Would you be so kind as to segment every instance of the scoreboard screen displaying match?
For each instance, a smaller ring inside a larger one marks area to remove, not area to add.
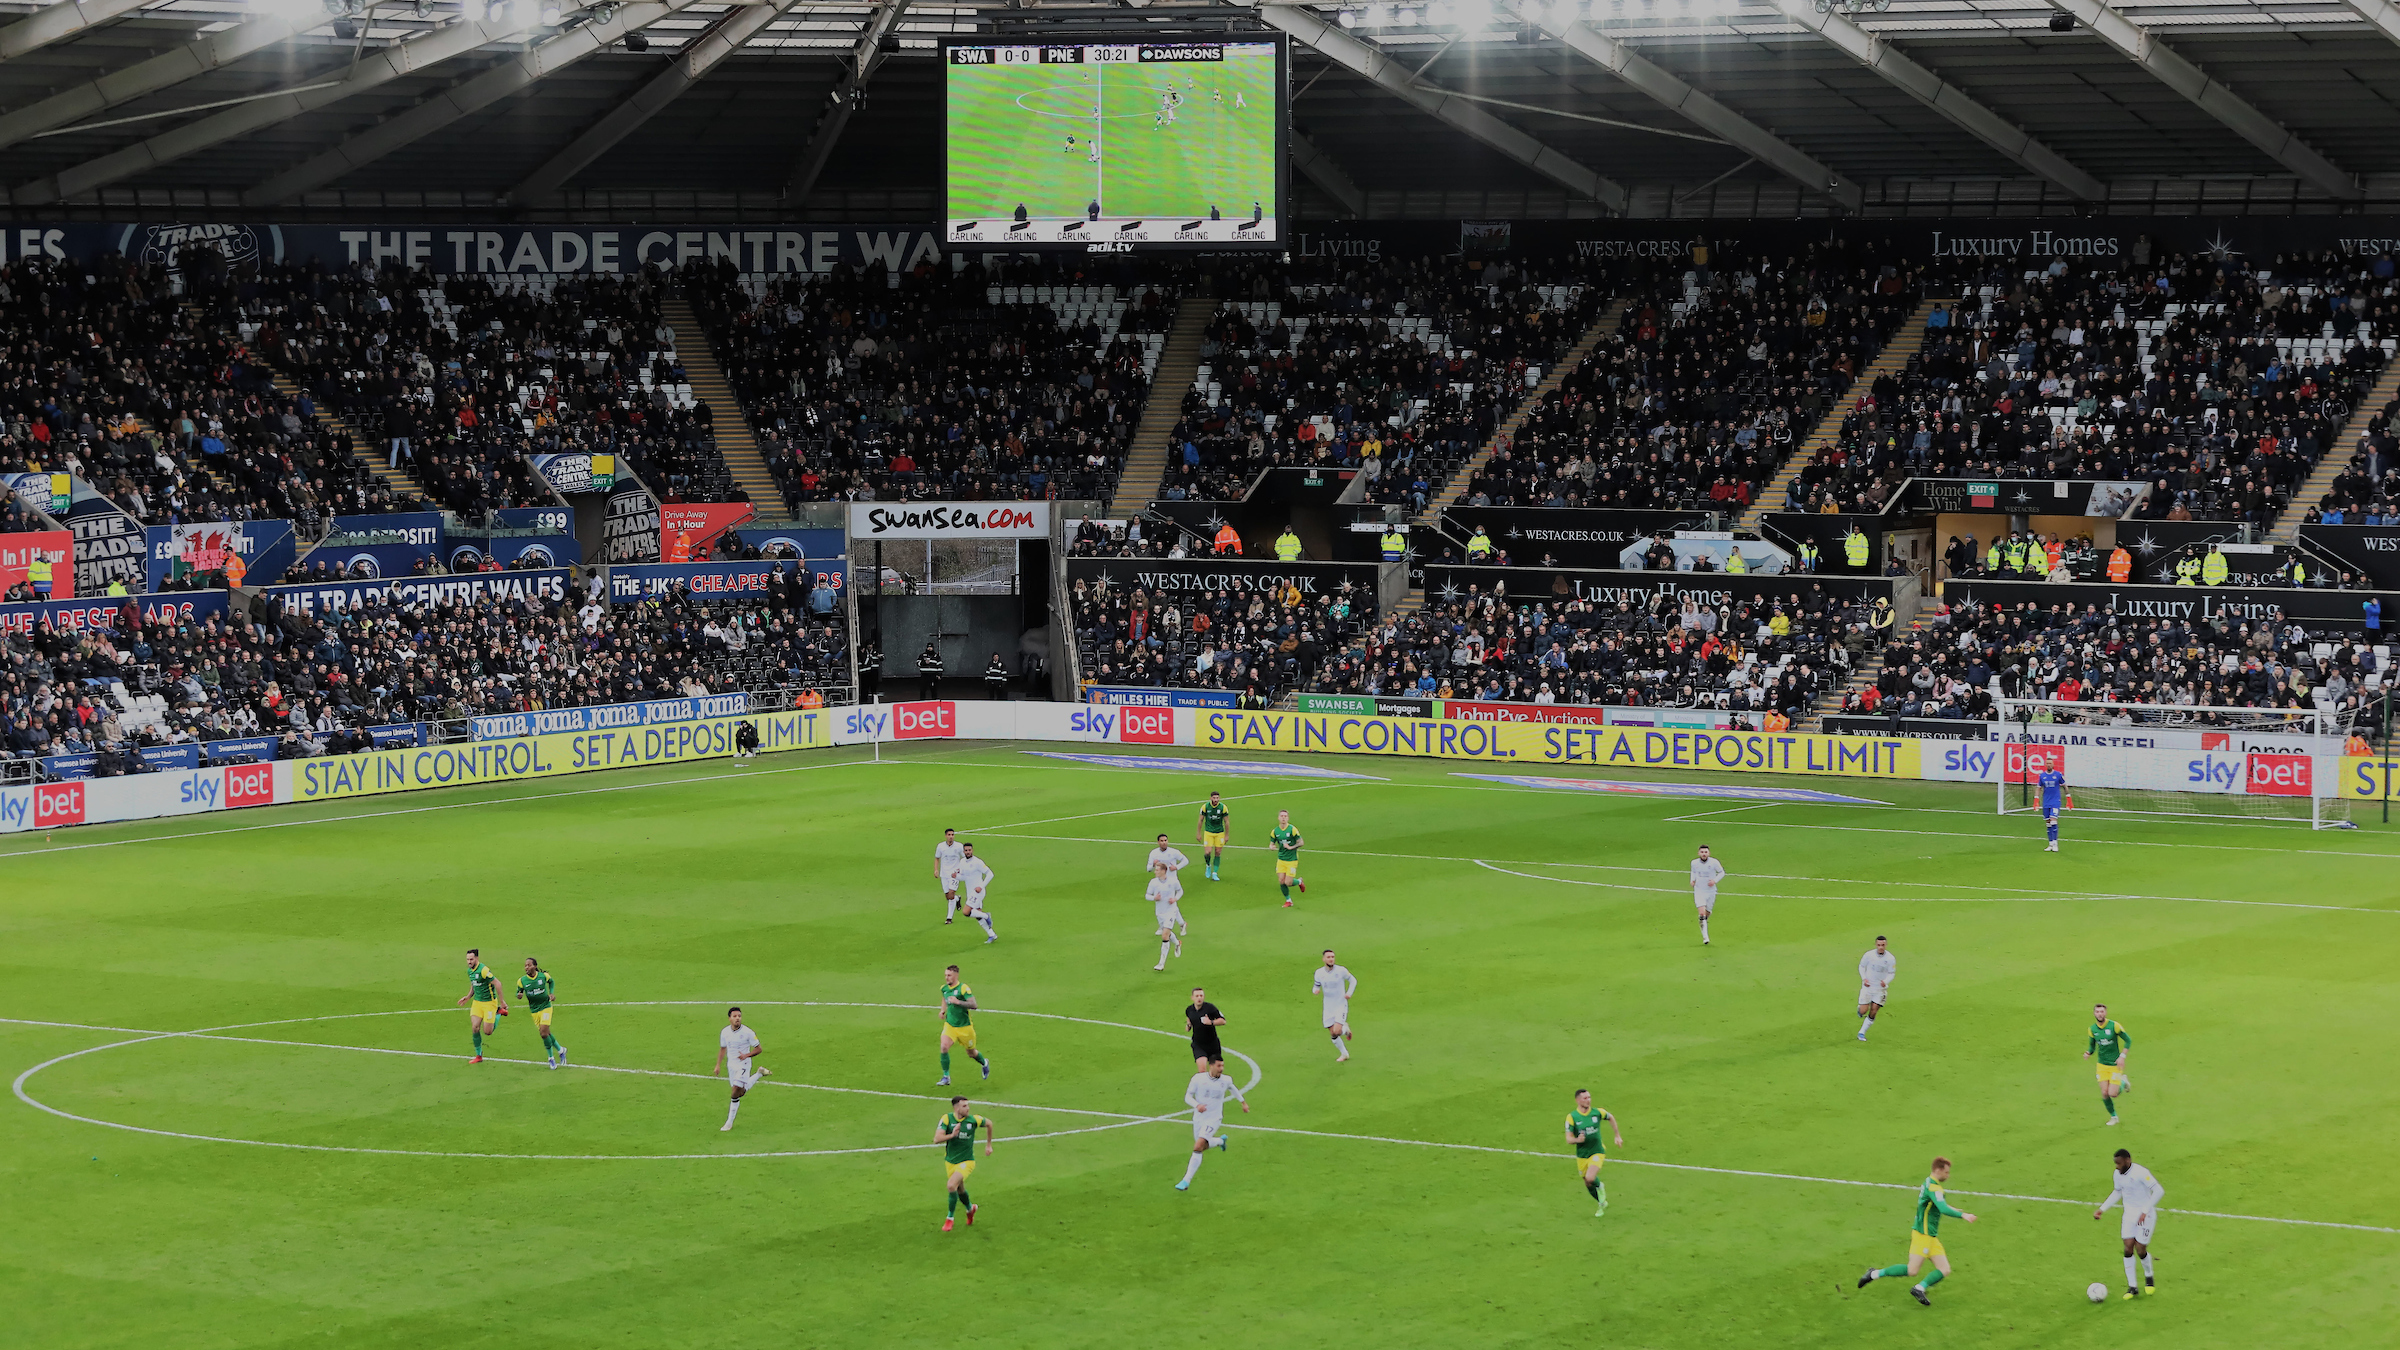
[[[964,247],[1081,249],[1106,252],[1175,248],[1285,247],[1285,46],[1280,33],[1161,42],[1055,39],[1038,44],[955,40],[944,45],[947,114],[946,241]]]

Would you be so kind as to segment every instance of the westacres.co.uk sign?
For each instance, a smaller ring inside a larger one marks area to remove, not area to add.
[[[394,225],[365,226],[216,223],[119,222],[36,225],[0,229],[0,258],[89,259],[112,252],[140,262],[179,267],[184,253],[204,248],[223,254],[230,263],[319,261],[333,268],[355,263],[401,266],[444,274],[546,272],[621,274],[652,264],[671,267],[697,261],[731,260],[744,272],[823,273],[838,267],[881,263],[897,272],[942,259],[939,232],[916,223],[797,228],[628,226]]]
[[[848,514],[848,530],[851,538],[871,541],[905,539],[1047,539],[1051,529],[1051,509],[1046,503],[895,504],[851,503]]]
[[[493,600],[517,600],[536,604],[564,602],[570,571],[562,569],[507,571],[457,576],[410,577],[371,581],[265,587],[263,595],[301,613],[320,614],[369,605],[389,605],[401,609]]]
[[[1289,581],[1309,600],[1339,592],[1347,582],[1359,606],[1372,606],[1378,593],[1378,564],[1369,563],[1333,563],[1262,561],[1073,558],[1067,561],[1068,585],[1078,582],[1126,591],[1138,589],[1156,593],[1197,594],[1225,591],[1243,595],[1280,590]]]

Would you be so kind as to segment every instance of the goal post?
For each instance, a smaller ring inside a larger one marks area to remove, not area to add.
[[[2325,708],[2252,708],[2003,698],[1997,703],[1999,747],[1995,767],[1998,812],[2003,815],[2040,812],[2039,775],[2051,768],[2063,773],[2069,809],[2122,814],[2304,823],[2315,829],[2351,828],[2349,799],[2340,795],[2340,766],[2349,729],[2341,712]]]

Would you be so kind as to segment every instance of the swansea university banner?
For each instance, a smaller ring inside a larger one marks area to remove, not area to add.
[[[747,717],[732,717],[645,728],[557,734],[389,750],[297,761],[289,765],[292,801],[329,800],[427,788],[553,776],[601,769],[677,763],[735,755],[736,732],[744,721],[757,724],[761,751],[825,748],[832,744],[832,710],[814,710]]]
[[[1199,710],[1195,715],[1196,745],[1238,749],[1406,755],[1519,764],[1528,763],[1635,769],[1677,769],[1914,779],[1920,776],[1921,743],[1903,738],[1418,719],[1274,712]]]

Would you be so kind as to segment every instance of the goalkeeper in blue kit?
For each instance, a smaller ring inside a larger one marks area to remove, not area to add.
[[[2043,770],[2037,780],[2041,793],[2041,806],[2047,833],[2046,851],[2059,852],[2059,838],[2060,818],[2064,803],[2066,781],[2062,772],[2055,768]]]

